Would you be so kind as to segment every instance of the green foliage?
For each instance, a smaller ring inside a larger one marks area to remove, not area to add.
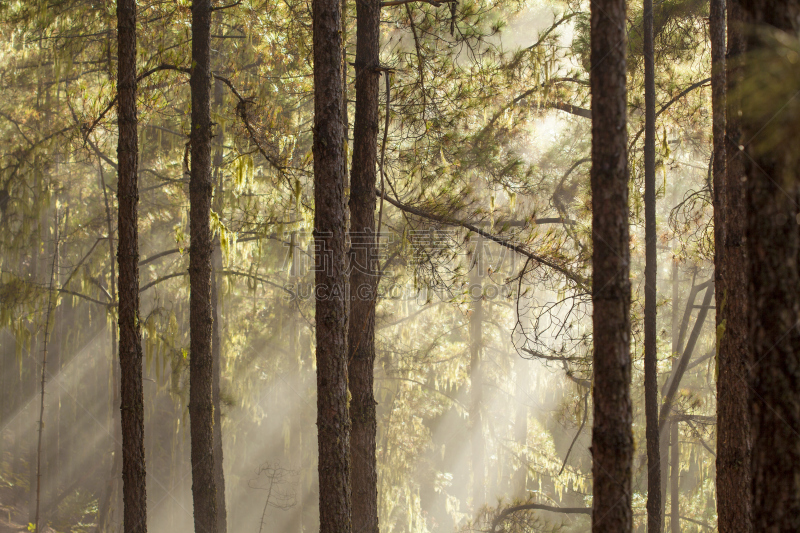
[[[468,0],[451,9],[419,2],[382,9],[381,64],[393,69],[389,98],[381,91],[380,114],[389,112],[386,194],[430,216],[422,217],[384,205],[381,291],[377,314],[378,480],[382,530],[425,532],[486,525],[498,508],[516,500],[579,506],[591,504],[591,467],[585,428],[562,471],[565,453],[586,415],[582,399],[591,376],[591,198],[588,185],[589,125],[588,2]],[[215,13],[212,69],[237,89],[240,99],[222,82],[214,83],[215,191],[212,230],[218,237],[225,265],[216,275],[221,303],[223,432],[233,502],[244,502],[251,465],[279,459],[301,467],[297,490],[306,495],[315,487],[314,404],[313,214],[311,17],[306,1],[261,2],[254,0]],[[64,221],[58,272],[57,344],[61,369],[90,367],[85,349],[116,322],[113,261],[116,152],[114,7],[70,0],[56,4],[38,1],[0,3],[0,234],[0,339],[3,360],[28,391],[36,372],[56,208]],[[146,366],[148,470],[173,477],[186,470],[188,379],[188,192],[190,100],[186,72],[165,67],[142,78],[139,85],[141,321]],[[712,244],[709,190],[706,186],[710,123],[708,89],[698,88],[671,102],[683,89],[708,76],[708,53],[702,28],[706,7],[696,0],[660,2],[656,15],[657,98],[659,114],[659,223],[662,265],[678,264],[678,281],[660,273],[662,297],[675,282],[680,301],[661,300],[659,328],[671,327],[670,307],[683,311],[686,273],[697,267],[706,276]],[[470,275],[478,235],[455,222],[462,221],[523,248],[543,261],[517,256],[495,243],[484,248],[490,263],[481,272],[486,316],[482,341],[486,461],[491,494],[486,506],[473,506],[464,434],[447,432],[467,424],[473,379],[469,353]],[[631,6],[629,100],[635,355],[635,439],[642,441],[639,287],[643,268],[641,157],[643,111],[639,7]],[[190,67],[190,1],[139,6],[139,72],[146,73],[162,65]],[[714,461],[700,442],[714,442],[713,427],[682,428],[682,462],[690,473],[681,495],[681,513],[714,524],[713,486],[707,481]],[[53,526],[59,531],[83,531],[102,509],[105,486],[86,482],[61,502]],[[683,415],[703,417],[713,413],[713,376],[701,365],[687,375],[677,407]],[[99,391],[103,429],[111,422],[113,390],[108,331],[102,337],[103,365],[88,382]],[[577,531],[587,524],[527,513],[506,530]],[[778,75],[794,64],[796,44],[776,35],[782,45],[768,72]],[[664,338],[659,345],[662,379],[669,373],[674,349]],[[5,393],[4,423],[21,405],[14,386]],[[355,48],[354,4],[350,2],[346,29],[349,59]],[[105,435],[95,445],[107,473],[113,444]],[[243,512],[232,513],[232,530],[252,529]],[[526,494],[515,493],[515,474],[527,472]],[[698,351],[713,344],[713,328],[707,328]],[[349,111],[352,119],[353,69],[348,68]],[[522,372],[522,364],[534,375],[522,392]],[[411,294],[405,300],[390,296],[399,287]],[[777,99],[791,83],[772,85]],[[28,491],[27,475],[12,482]],[[157,485],[154,498],[167,497],[168,491]],[[534,223],[536,219],[559,219],[567,223]],[[514,433],[524,420],[526,430],[520,439]],[[637,514],[645,496],[634,494]]]

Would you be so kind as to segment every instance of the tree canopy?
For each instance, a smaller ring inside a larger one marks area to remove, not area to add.
[[[144,367],[142,380],[147,526],[152,531],[191,531],[200,501],[192,498],[193,461],[190,391],[190,257],[201,250],[192,228],[199,137],[208,142],[208,201],[210,300],[218,388],[213,407],[224,453],[223,503],[229,531],[312,531],[320,527],[317,439],[330,434],[323,410],[356,413],[354,394],[318,398],[318,380],[348,370],[361,322],[351,322],[349,351],[336,360],[339,338],[319,336],[321,316],[347,324],[347,310],[315,275],[336,263],[339,280],[365,268],[374,281],[370,327],[372,354],[362,355],[375,403],[374,452],[377,524],[380,531],[589,531],[592,509],[595,333],[593,329],[593,217],[606,207],[592,191],[593,124],[607,109],[593,110],[591,2],[570,0],[403,0],[379,2],[377,65],[364,66],[356,45],[363,1],[240,0],[135,3],[135,105],[138,116],[138,318]],[[123,519],[119,360],[125,304],[116,252],[125,240],[118,221],[125,168],[117,150],[122,124],[116,2],[13,0],[0,4],[0,356],[3,362],[0,401],[0,530],[29,527],[61,532],[116,531]],[[730,296],[715,292],[715,222],[709,4],[695,0],[664,0],[653,7],[654,116],[655,342],[662,513],[673,532],[717,529],[717,344],[726,329],[712,318]],[[619,47],[624,88],[628,208],[622,221],[628,229],[630,300],[631,512],[633,528],[643,531],[647,523],[648,474],[645,413],[645,35],[647,14],[640,3],[627,4],[625,47]],[[342,54],[318,44],[312,10],[340,10]],[[210,9],[209,79],[201,79],[193,49],[198,4]],[[375,76],[373,112],[369,128],[358,127],[359,76]],[[795,35],[776,36],[786,54],[773,60],[770,81],[797,59]],[[317,221],[335,216],[320,195],[343,202],[336,236],[323,235]],[[355,156],[362,130],[374,142],[365,183]],[[207,88],[208,121],[197,122],[192,108],[194,84]],[[794,131],[788,118],[763,141],[782,144]],[[357,218],[345,203],[357,194],[371,202]],[[335,158],[326,136],[339,128],[342,157]],[[335,117],[319,95],[329,88],[339,99]],[[356,222],[372,231],[369,253],[357,236]],[[318,366],[321,348],[339,365]],[[339,181],[321,179],[323,159]],[[340,239],[341,255],[322,249]],[[776,85],[774,100],[794,93]],[[743,84],[743,103],[757,89]]]

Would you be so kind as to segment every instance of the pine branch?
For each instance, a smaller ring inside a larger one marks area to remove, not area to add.
[[[585,288],[588,284],[588,280],[548,259],[529,251],[521,246],[483,230],[471,223],[454,218],[439,215],[422,210],[402,203],[391,196],[385,195],[386,201],[405,212],[450,226],[462,227],[471,231],[522,255],[531,260],[548,267],[562,274],[568,279]],[[380,190],[376,194],[381,195]]]

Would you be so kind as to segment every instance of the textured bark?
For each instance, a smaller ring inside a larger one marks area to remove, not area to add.
[[[784,532],[800,530],[800,418],[800,332],[797,327],[800,314],[800,273],[797,268],[800,251],[800,214],[797,209],[800,198],[796,153],[792,139],[766,145],[761,141],[777,135],[785,135],[785,130],[776,130],[787,117],[773,120],[786,111],[784,102],[772,101],[759,92],[763,90],[764,61],[775,61],[779,54],[764,34],[778,29],[795,37],[800,26],[800,2],[793,0],[782,2],[771,0],[745,0],[741,2],[743,25],[747,31],[744,77],[753,94],[747,94],[758,107],[774,110],[760,115],[744,112],[742,123],[745,150],[747,231],[746,242],[751,276],[750,329],[753,359],[750,375],[749,405],[753,440],[752,452],[753,530],[760,532]],[[786,99],[794,98],[792,88]]]
[[[664,532],[666,517],[667,489],[669,474],[669,466],[670,436],[668,432],[662,430],[659,433],[660,470],[660,492],[661,496],[660,507],[660,530]]]
[[[212,261],[212,266],[214,270],[211,289],[211,301],[213,322],[212,327],[212,400],[214,411],[213,446],[214,450],[214,474],[216,482],[217,498],[217,533],[227,533],[227,511],[225,497],[225,487],[223,461],[223,446],[220,402],[221,390],[220,386],[222,359],[221,315],[218,290],[220,279],[219,271],[222,270],[222,259],[219,234],[213,242]],[[217,187],[214,200],[215,204],[215,210],[221,217],[223,188],[222,183],[223,146],[224,134],[220,125],[213,162],[216,175]],[[223,103],[224,89],[222,81],[215,80],[214,104],[217,110],[221,110]]]
[[[341,55],[342,97],[342,105],[341,109],[343,129],[343,135],[345,142],[345,147],[350,139],[350,131],[348,91],[348,24],[347,19],[348,15],[347,6],[348,0],[340,0],[341,4],[341,38],[342,42]],[[345,189],[349,188],[348,175],[347,147],[345,153],[342,159],[343,170],[342,170],[345,181]]]
[[[483,302],[481,276],[483,269],[482,253],[483,240],[479,236],[474,256],[474,263],[471,274],[470,294],[472,305],[469,325],[470,347],[470,392],[469,415],[471,446],[472,474],[472,507],[474,514],[485,504],[486,494],[485,456],[482,417],[483,382],[482,363],[483,333]]]
[[[351,529],[350,458],[350,419],[348,409],[348,366],[347,335],[348,331],[347,302],[348,280],[345,249],[346,211],[344,196],[344,152],[343,97],[341,11],[341,0],[313,0],[314,97],[315,101],[313,151],[314,156],[315,212],[314,230],[316,265],[315,271],[318,447],[320,533],[349,533]]]
[[[216,482],[214,471],[213,436],[214,414],[212,394],[213,370],[212,343],[211,266],[212,244],[210,225],[210,213],[212,197],[211,156],[212,125],[210,117],[210,96],[212,80],[210,64],[210,32],[211,10],[210,0],[194,0],[192,4],[192,65],[190,81],[192,103],[191,108],[191,171],[189,188],[190,204],[190,394],[189,406],[191,445],[192,485],[195,533],[216,532],[217,524]]]
[[[723,273],[724,259],[724,221],[726,163],[725,131],[726,115],[725,26],[725,0],[710,0],[709,28],[711,51],[712,120],[712,147],[713,195],[715,256],[714,254],[716,305],[716,329],[724,328],[724,297],[727,293],[725,286],[725,277]]]
[[[644,0],[643,12],[644,20],[645,112],[644,170],[645,252],[644,327],[644,380],[647,460],[648,467],[647,516],[647,532],[652,533],[659,533],[661,529],[661,479],[658,416],[658,398],[657,309],[657,237],[656,214],[655,151],[655,76],[653,30],[653,0]]]
[[[717,506],[720,531],[746,533],[752,532],[750,474],[751,436],[747,402],[748,390],[745,378],[748,374],[750,350],[747,313],[748,301],[748,270],[745,242],[745,229],[744,160],[738,146],[742,142],[737,93],[734,89],[741,75],[740,61],[744,48],[741,24],[741,6],[737,0],[728,0],[728,59],[721,57],[724,52],[725,23],[720,0],[711,0],[712,86],[714,150],[714,212],[716,252],[715,259],[717,291],[717,341],[718,345],[717,410]],[[722,81],[720,71],[726,74]]]
[[[349,383],[351,396],[350,407],[351,430],[350,445],[352,504],[352,527],[355,532],[378,533],[376,441],[376,404],[373,391],[375,351],[375,313],[378,273],[375,220],[379,85],[380,77],[379,64],[380,2],[366,0],[357,0],[357,42],[355,66],[355,91],[356,95],[350,187],[350,229],[351,233],[350,274],[351,300],[348,339],[350,354],[348,365]]]
[[[633,448],[630,390],[631,370],[630,345],[630,263],[628,213],[628,186],[626,108],[626,12],[624,0],[599,0],[591,6],[592,161],[591,178],[592,201],[593,281],[592,285],[593,323],[594,422],[592,440],[593,468],[593,516],[592,531],[597,532],[630,532],[632,525],[631,496],[631,475]]]
[[[117,0],[118,40],[118,122],[119,126],[118,149],[118,242],[117,259],[119,270],[118,296],[119,304],[119,345],[122,446],[123,510],[124,532],[129,533],[144,533],[147,529],[146,473],[144,435],[143,362],[139,316],[139,297],[138,194],[138,125],[136,95],[137,90],[136,67],[137,44],[136,35],[136,0]]]

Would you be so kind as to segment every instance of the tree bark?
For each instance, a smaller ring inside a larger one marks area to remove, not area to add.
[[[630,342],[630,271],[626,110],[626,8],[624,0],[599,0],[591,6],[592,163],[591,176],[592,205],[593,277],[592,287],[593,309],[593,330],[594,416],[592,442],[593,466],[593,512],[592,531],[597,532],[630,532],[632,526],[631,485],[633,446],[630,391],[631,371]]]
[[[146,473],[144,434],[143,364],[139,315],[139,300],[138,189],[138,124],[136,99],[137,85],[136,59],[137,51],[136,26],[136,0],[117,0],[118,42],[118,121],[119,127],[118,150],[118,241],[117,260],[119,268],[118,298],[119,302],[119,352],[121,385],[120,392],[121,403],[123,504],[123,523],[125,533],[145,533],[147,528]]]
[[[744,189],[744,160],[738,146],[742,141],[738,94],[735,88],[741,75],[740,61],[744,46],[741,23],[741,4],[734,0],[728,0],[728,59],[724,58],[725,20],[721,0],[712,0],[710,21],[712,42],[712,102],[714,113],[714,167],[715,259],[717,291],[717,435],[717,506],[720,531],[747,533],[752,532],[752,511],[750,482],[751,434],[747,401],[748,393],[747,384],[743,377],[748,375],[750,351],[748,324],[748,268],[745,243],[746,220],[742,215],[746,208]]]
[[[221,414],[221,370],[223,353],[222,348],[220,303],[219,302],[219,286],[220,276],[219,272],[222,268],[222,258],[219,234],[213,242],[212,261],[212,266],[214,270],[211,289],[211,301],[213,322],[212,327],[212,400],[214,412],[213,444],[214,452],[214,474],[216,482],[217,498],[217,533],[227,533],[227,512],[225,496],[225,486],[223,462],[223,448]],[[224,139],[223,129],[220,125],[213,162],[216,175],[215,210],[221,217],[223,188],[222,181],[222,169],[224,153],[223,143]],[[223,83],[217,79],[215,83],[214,102],[217,110],[221,110],[223,104],[224,90]]]
[[[314,233],[315,243],[316,354],[317,364],[317,403],[320,533],[350,533],[351,527],[350,458],[350,419],[348,409],[348,362],[347,337],[348,331],[347,300],[348,282],[345,247],[346,209],[344,198],[344,151],[343,97],[341,11],[341,0],[313,0],[314,99],[315,103],[313,151],[314,159],[315,209]]]
[[[644,329],[644,380],[647,460],[648,465],[647,520],[647,529],[649,533],[661,533],[661,479],[658,419],[658,364],[657,341],[657,232],[656,221],[655,140],[655,76],[653,30],[653,0],[644,0],[643,16],[644,20],[645,114],[644,168],[645,254]]]
[[[348,340],[350,354],[348,368],[351,398],[350,405],[351,436],[350,445],[352,504],[352,530],[367,533],[378,533],[376,441],[376,403],[374,395],[375,328],[375,311],[379,278],[375,220],[379,85],[380,79],[379,62],[380,2],[367,0],[356,0],[357,16],[355,74],[355,91],[356,95],[350,187],[350,230],[351,234],[350,273],[351,301]]]
[[[797,265],[800,252],[800,214],[797,209],[800,198],[796,153],[792,139],[767,145],[762,139],[785,135],[784,117],[779,117],[788,102],[774,102],[762,92],[770,62],[782,60],[772,35],[775,31],[784,32],[795,39],[800,25],[800,5],[799,1],[742,0],[742,26],[747,28],[744,85],[754,92],[747,97],[757,103],[742,115],[742,138],[746,140],[744,161],[746,174],[746,242],[750,276],[750,334],[753,360],[750,375],[749,409],[751,417],[752,452],[753,530],[760,532],[800,531],[800,440],[797,436],[800,425],[800,332],[797,327],[800,314],[800,272]],[[794,98],[792,88],[786,99]]]
[[[192,4],[192,64],[190,80],[191,94],[191,169],[189,189],[190,203],[190,396],[189,404],[191,447],[192,485],[195,532],[215,532],[217,527],[216,479],[214,473],[213,439],[214,413],[212,394],[213,370],[212,343],[211,266],[212,244],[210,225],[210,213],[212,197],[211,156],[212,125],[210,117],[210,96],[212,80],[210,64],[210,36],[211,0],[194,0]]]
[[[727,293],[725,286],[725,277],[723,273],[724,259],[724,221],[726,160],[725,135],[726,112],[725,31],[725,0],[710,0],[709,28],[711,52],[712,121],[712,163],[713,179],[712,183],[713,195],[715,256],[714,254],[716,305],[716,330],[720,332],[720,326],[724,327],[724,297]]]

